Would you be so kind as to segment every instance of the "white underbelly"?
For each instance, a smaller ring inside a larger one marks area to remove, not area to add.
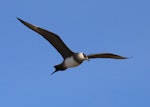
[[[77,65],[81,65],[79,63],[75,61],[73,57],[68,57],[70,58],[66,58],[65,62],[64,60],[65,67],[69,68],[79,66]]]

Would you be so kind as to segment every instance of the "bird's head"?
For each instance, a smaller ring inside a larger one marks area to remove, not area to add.
[[[88,60],[89,62],[89,60],[88,56],[81,52],[82,53],[78,53],[77,55],[78,59],[84,61],[84,60]]]

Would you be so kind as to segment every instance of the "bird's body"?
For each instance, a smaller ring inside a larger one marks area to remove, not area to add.
[[[19,21],[29,28],[33,30],[41,35],[52,44],[55,48],[62,56],[64,60],[61,64],[54,66],[55,67],[55,71],[51,73],[53,74],[58,71],[63,71],[67,69],[68,68],[70,68],[78,66],[85,60],[88,60],[92,58],[105,58],[122,59],[126,59],[126,57],[122,57],[122,56],[110,53],[102,53],[94,54],[86,55],[83,53],[76,53],[69,49],[66,45],[61,39],[59,36],[51,32],[46,30],[39,27],[37,27],[22,20],[18,18]]]
[[[52,74],[56,72],[57,72],[57,70],[62,70],[62,71],[67,69],[68,68],[72,68],[80,65],[84,60],[88,60],[88,56],[87,58],[84,53],[75,53],[74,55],[69,57],[65,59],[64,60],[62,63],[56,66],[54,66],[56,70],[55,70]],[[63,68],[62,69],[62,67],[63,67]]]
[[[69,57],[64,60],[64,65],[66,68],[70,68],[75,67],[79,65],[83,62],[82,60],[85,60],[83,56],[82,58],[82,53],[77,54],[79,55],[78,59],[79,57],[79,61],[75,59],[77,58],[74,58],[78,56],[73,56]],[[81,59],[81,62],[80,60]]]

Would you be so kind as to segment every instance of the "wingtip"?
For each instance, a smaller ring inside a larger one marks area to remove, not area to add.
[[[125,57],[119,56],[121,57],[113,58],[116,59],[128,59],[130,57]]]
[[[124,57],[124,59],[129,59],[134,57]]]
[[[128,57],[119,56],[118,59],[128,59]]]
[[[20,18],[16,17],[17,20],[22,20]]]
[[[19,20],[21,18],[15,17]]]
[[[23,23],[24,21],[17,17],[16,17],[19,21]]]

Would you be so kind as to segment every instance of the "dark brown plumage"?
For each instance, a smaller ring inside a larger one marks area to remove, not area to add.
[[[16,18],[26,26],[38,33],[40,34],[54,46],[57,51],[61,54],[64,59],[68,57],[69,57],[75,53],[69,49],[64,43],[59,36],[51,32],[46,30],[39,27],[37,27],[22,20],[18,18]]]
[[[64,61],[60,64],[53,66],[55,67],[55,71],[51,74],[53,74],[58,71],[62,71],[67,69],[68,68],[74,67],[79,65],[85,60],[91,59],[94,58],[104,58],[121,59],[127,59],[127,57],[125,57],[118,55],[110,53],[104,53],[94,54],[86,55],[83,53],[75,53],[67,47],[65,43],[63,42],[59,36],[51,32],[41,28],[28,23],[29,22],[26,22],[18,18],[17,18],[19,21],[29,28],[33,30],[41,35],[53,45],[57,51],[61,54],[64,59]]]
[[[101,53],[97,54],[92,54],[88,55],[88,58],[91,58],[89,59],[94,58],[106,58],[119,59],[127,59],[127,57],[122,57],[122,56],[110,53]]]

